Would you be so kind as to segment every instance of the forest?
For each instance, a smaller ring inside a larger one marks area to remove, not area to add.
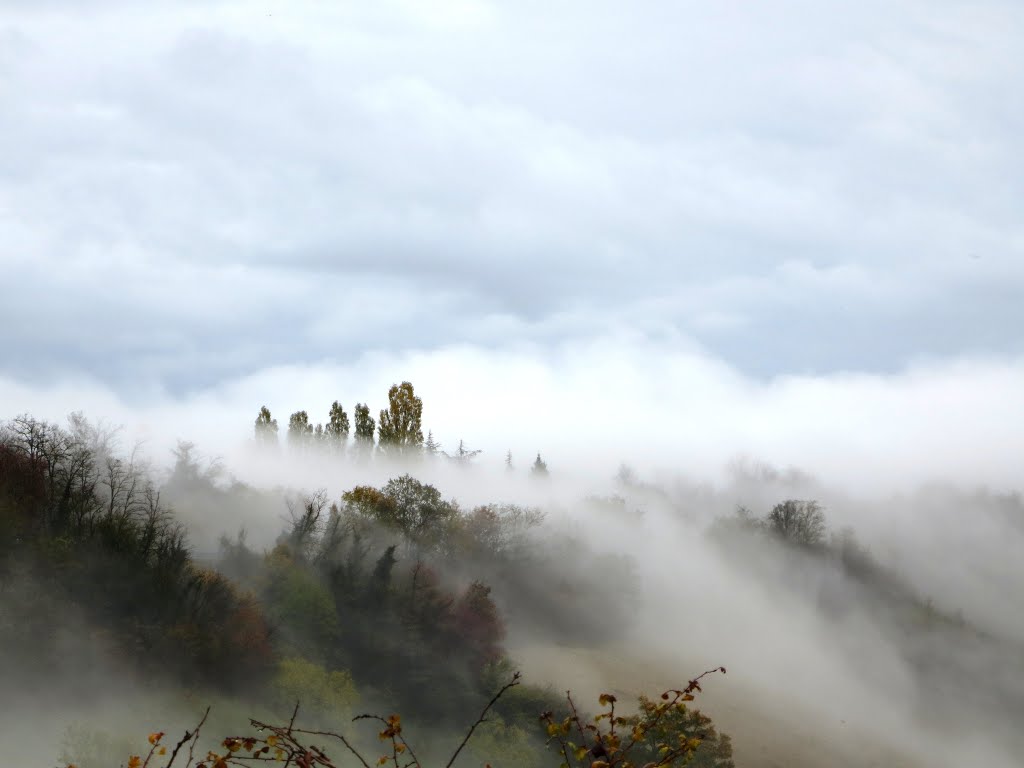
[[[612,481],[614,493],[582,495],[570,503],[579,517],[565,518],[565,501],[464,503],[427,480],[442,468],[454,484],[475,475],[474,455],[462,440],[449,455],[422,428],[422,404],[409,381],[392,387],[377,420],[363,403],[355,405],[352,440],[348,415],[336,400],[324,425],[311,423],[306,411],[291,414],[283,441],[269,408],[260,408],[252,429],[253,449],[269,462],[318,460],[389,473],[386,482],[353,484],[334,496],[322,488],[263,488],[228,477],[183,442],[165,471],[119,444],[116,432],[73,413],[65,427],[23,414],[0,426],[0,674],[7,688],[50,707],[122,697],[135,714],[116,724],[69,723],[61,733],[32,734],[4,750],[78,768],[248,765],[265,760],[297,765],[373,764],[405,768],[432,765],[619,768],[685,765],[724,768],[736,766],[732,737],[694,703],[705,687],[732,685],[730,643],[680,679],[665,678],[658,690],[603,690],[590,701],[523,673],[509,643],[614,655],[623,647],[650,661],[661,643],[683,646],[716,618],[697,608],[714,590],[711,565],[687,572],[681,563],[716,557],[742,578],[773,584],[780,612],[790,604],[839,632],[831,640],[851,665],[867,657],[887,677],[863,638],[897,649],[918,718],[951,723],[965,701],[977,715],[1000,710],[1009,722],[1024,706],[1021,646],[936,603],[860,541],[852,528],[831,529],[824,506],[813,498],[784,496],[764,505],[762,514],[740,504],[701,523],[691,512],[698,505],[722,507],[704,488],[672,489],[642,480],[625,466]],[[659,552],[629,546],[628,534],[659,514],[683,521],[700,532]],[[519,474],[540,499],[559,479],[538,454],[527,472],[518,472],[508,454],[503,479]],[[804,479],[759,468],[749,498],[760,505],[766,490],[800,486]],[[652,563],[677,584],[701,582],[680,605],[655,591]],[[1024,522],[1019,498],[998,507],[1014,526]],[[196,547],[195,537],[216,538],[216,549]],[[502,493],[506,486],[484,476],[481,484]],[[781,692],[771,707],[788,707]],[[626,670],[627,655],[611,662]]]
[[[627,714],[610,710],[605,716],[580,714],[549,687],[521,680],[503,646],[507,622],[523,611],[550,616],[550,632],[579,637],[607,635],[628,620],[628,612],[612,605],[600,623],[587,615],[607,590],[582,567],[570,583],[554,567],[566,548],[537,535],[545,516],[539,508],[497,503],[466,509],[406,472],[377,487],[357,485],[333,501],[320,491],[287,502],[287,521],[272,547],[260,552],[247,545],[245,532],[222,537],[215,560],[201,564],[191,554],[187,529],[166,498],[220,491],[184,449],[162,484],[133,456],[117,455],[111,438],[76,414],[66,428],[25,416],[9,420],[0,431],[0,567],[3,581],[0,674],[15,690],[49,684],[84,697],[97,682],[68,668],[96,653],[117,663],[119,676],[192,699],[220,702],[223,707],[286,722],[297,705],[303,727],[348,732],[353,715],[366,706],[403,719],[420,738],[422,759],[435,761],[444,735],[458,736],[495,692],[502,692],[465,748],[464,763],[538,767],[560,759],[590,765],[590,749],[608,749],[607,765],[657,764],[732,765],[729,739],[689,703],[698,684]],[[381,414],[378,445],[362,431],[366,409],[356,408],[358,458],[420,451],[419,402],[406,384],[392,390],[392,410]],[[125,740],[81,731],[71,733],[60,759],[76,767],[186,764],[182,753],[167,752],[161,736],[149,735],[149,752],[115,753]],[[313,747],[290,742],[282,732],[280,743],[257,740],[268,751],[245,757],[216,739],[202,754],[190,752],[187,765],[219,765],[277,757],[305,766]],[[343,448],[348,425],[338,407],[327,430],[313,429],[293,415],[289,433],[291,450],[312,450],[316,440]],[[264,407],[256,424],[256,438],[267,446],[273,423]],[[489,581],[519,599],[499,613]],[[600,577],[625,580],[613,562]],[[77,663],[67,658],[70,633],[80,636],[73,643]],[[615,728],[632,733],[630,744],[619,744]],[[393,753],[395,767],[418,765]],[[416,403],[413,414],[401,411],[401,404]],[[592,725],[608,718],[607,732]]]

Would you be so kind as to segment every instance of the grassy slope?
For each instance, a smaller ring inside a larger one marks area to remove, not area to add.
[[[799,718],[799,705],[785,701],[782,694],[769,698],[745,684],[741,672],[733,669],[727,677],[709,680],[696,702],[698,708],[711,717],[718,728],[732,737],[736,764],[742,768],[821,768],[828,765],[837,768],[923,768],[922,764],[890,745],[877,744],[873,735],[853,731],[841,722],[818,727],[816,718]],[[547,645],[524,645],[512,649],[512,655],[519,661],[527,680],[550,683],[558,690],[570,689],[579,703],[593,703],[602,690],[614,693],[622,698],[634,699],[640,693],[655,695],[667,685],[684,685],[686,680],[672,678],[672,671],[683,666],[678,660],[674,663],[632,659],[621,650],[613,648],[599,650]],[[702,671],[698,662],[685,668],[687,673]]]

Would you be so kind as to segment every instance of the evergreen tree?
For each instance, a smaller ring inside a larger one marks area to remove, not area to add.
[[[506,471],[510,472],[514,470],[512,459],[512,455],[510,449],[506,453],[505,463]]]
[[[423,444],[423,435],[421,430],[422,408],[422,400],[415,395],[413,385],[407,381],[399,385],[393,385],[389,391],[389,408],[380,412],[379,430],[379,448],[392,455],[406,455],[419,451]]]
[[[547,477],[549,474],[548,468],[546,464],[542,459],[540,453],[538,453],[536,459],[531,468],[531,475],[537,477]]]
[[[429,457],[436,457],[441,451],[441,445],[433,438],[432,431],[428,430],[428,434],[424,446],[424,452]]]
[[[449,457],[452,461],[460,465],[466,466],[482,451],[478,449],[469,449],[465,446],[464,441],[460,439],[458,447],[454,454]]]
[[[258,444],[265,445],[276,445],[278,437],[278,424],[276,420],[272,418],[271,413],[266,406],[262,406],[255,421],[255,438]]]

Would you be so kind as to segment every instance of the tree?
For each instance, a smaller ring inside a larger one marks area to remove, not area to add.
[[[303,410],[290,415],[288,428],[288,438],[290,445],[300,448],[305,447],[310,441],[313,435],[313,427],[309,422],[308,413]]]
[[[432,458],[435,457],[442,452],[440,443],[435,440],[433,436],[432,431],[428,431],[428,435],[424,444],[424,451],[427,456]]]
[[[277,709],[282,712],[291,711],[296,701],[301,701],[307,711],[312,713],[316,723],[322,725],[333,725],[338,722],[345,722],[351,720],[351,710],[359,701],[359,694],[348,670],[329,670],[302,657],[294,656],[282,659],[278,664],[277,671],[271,683],[272,699]]]
[[[626,463],[621,463],[615,477],[616,483],[624,487],[631,487],[637,485],[637,478],[636,471]]]
[[[365,486],[359,486],[343,494],[342,498],[351,510],[376,520],[386,527],[399,531],[411,542],[419,546],[433,547],[443,541],[449,534],[452,526],[459,516],[459,508],[454,502],[444,500],[437,488],[419,481],[405,473],[402,477],[392,479],[380,490]]]
[[[548,468],[546,464],[542,459],[539,452],[531,468],[531,475],[535,477],[547,477],[549,474]]]
[[[272,418],[271,413],[265,405],[261,407],[255,422],[255,438],[258,444],[269,446],[276,446],[278,438],[278,424],[276,420]]]
[[[449,457],[452,461],[461,466],[468,466],[473,459],[482,452],[480,449],[469,449],[464,445],[464,441],[460,439],[456,452]]]
[[[817,501],[787,500],[776,505],[766,517],[767,529],[787,541],[804,546],[817,546],[823,542],[826,530],[825,514]]]
[[[478,671],[483,670],[486,665],[499,661],[504,653],[501,644],[505,636],[505,627],[490,594],[492,589],[479,581],[473,581],[454,605],[454,618],[456,631],[466,647],[471,662]]]
[[[349,417],[339,402],[336,399],[332,404],[329,413],[329,419],[325,429],[325,434],[328,444],[334,449],[338,451],[343,450],[348,438],[350,428]]]
[[[544,514],[540,509],[523,507],[512,504],[490,504],[477,507],[460,519],[457,543],[459,558],[463,556],[491,561],[505,557],[516,557],[526,549],[530,530],[540,525],[544,519]]]
[[[421,450],[423,443],[423,435],[421,430],[422,408],[422,400],[415,395],[413,385],[406,381],[399,385],[393,385],[389,391],[389,409],[380,411],[379,434],[379,446],[386,452],[393,455],[405,455]]]
[[[514,470],[511,451],[509,448],[506,455],[505,462],[506,471],[510,472]]]
[[[363,454],[368,454],[374,443],[374,435],[376,428],[376,424],[374,420],[370,415],[368,405],[360,403],[355,406],[354,410],[355,432],[355,438],[357,446]]]

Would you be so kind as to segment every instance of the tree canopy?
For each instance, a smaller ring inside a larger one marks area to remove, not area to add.
[[[421,399],[415,395],[413,385],[406,381],[389,388],[389,408],[380,411],[379,432],[379,447],[385,452],[400,456],[420,451],[423,444],[423,435],[421,426],[423,405]]]
[[[265,445],[276,445],[278,437],[278,424],[276,420],[272,418],[271,413],[266,406],[262,406],[255,421],[255,437],[258,443]]]
[[[349,436],[350,426],[349,418],[339,401],[335,400],[332,404],[329,412],[329,416],[327,424],[324,430],[325,437],[330,446],[338,450],[343,448]]]
[[[823,540],[827,529],[825,516],[820,504],[816,501],[794,500],[787,500],[774,506],[767,516],[766,520],[769,530],[786,540],[796,544],[811,546],[820,544]]]

